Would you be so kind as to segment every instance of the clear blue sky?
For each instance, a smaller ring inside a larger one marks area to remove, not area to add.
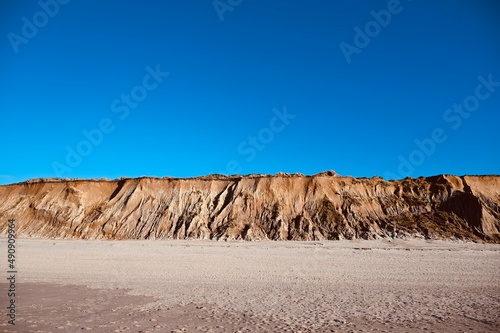
[[[433,1],[429,0],[373,1],[222,0],[218,1],[103,1],[59,0],[26,1],[6,0],[0,5],[1,51],[0,74],[1,146],[0,185],[38,177],[107,178],[147,176],[189,177],[213,173],[275,173],[279,171],[312,174],[331,168],[342,175],[399,177],[444,174],[500,174],[500,3],[496,1]]]

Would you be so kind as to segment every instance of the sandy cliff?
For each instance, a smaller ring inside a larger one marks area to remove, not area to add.
[[[165,238],[238,239],[309,240],[396,237],[456,238],[500,243],[500,176],[467,176],[461,177],[446,175],[424,178],[386,181],[380,178],[365,179],[339,176],[332,171],[312,176],[280,174],[276,176],[262,175],[236,176],[227,177],[215,175],[191,179],[151,178],[109,180],[70,180],[42,179],[0,187],[0,233],[5,234],[7,227],[7,219],[14,218],[18,221],[18,234],[39,237],[102,239],[161,239]]]

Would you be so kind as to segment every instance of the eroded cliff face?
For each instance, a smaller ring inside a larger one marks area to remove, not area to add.
[[[123,179],[114,181],[100,180],[37,180],[0,187],[0,233],[6,234],[8,218],[16,218],[18,226],[17,235],[43,237],[99,239],[235,239],[310,240],[394,237],[423,237],[436,239],[451,238],[500,242],[500,176],[466,176],[462,177],[443,175],[435,177],[386,181],[380,178],[366,179],[339,176],[331,171],[313,176],[291,175],[210,176],[188,179],[156,178]]]

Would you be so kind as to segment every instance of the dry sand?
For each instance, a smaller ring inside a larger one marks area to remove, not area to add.
[[[6,316],[6,283],[1,284],[0,332],[259,332],[500,332],[500,245],[414,240],[297,242],[134,241],[86,241],[18,239],[17,313],[16,326],[7,325]],[[3,238],[0,243],[2,277],[6,274],[6,244]]]

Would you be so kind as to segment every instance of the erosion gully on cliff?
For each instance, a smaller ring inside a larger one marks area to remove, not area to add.
[[[311,240],[398,237],[423,237],[433,239],[459,239],[500,243],[500,176],[461,176],[441,175],[433,177],[387,181],[379,177],[369,178],[342,177],[331,171],[310,176],[294,174],[231,176],[214,175],[186,179],[164,178],[146,178],[109,180],[53,179],[38,179],[16,184],[0,186],[0,233],[6,235],[8,218],[16,218],[20,236],[90,239],[176,239]]]

